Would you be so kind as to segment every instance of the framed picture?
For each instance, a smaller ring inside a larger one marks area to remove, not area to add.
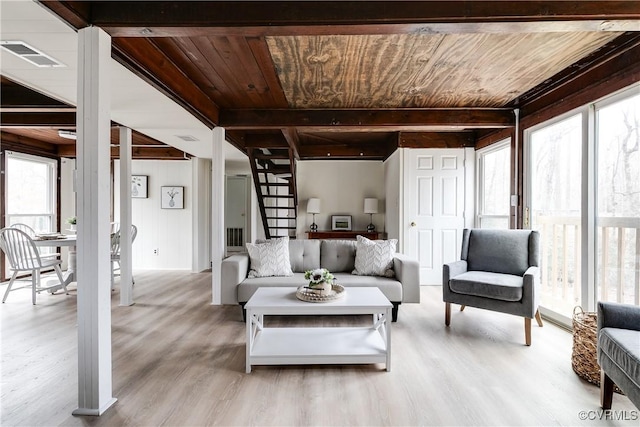
[[[349,215],[331,215],[332,223],[332,231],[352,231],[352,217]]]
[[[161,209],[184,209],[184,186],[161,186]]]
[[[148,176],[144,175],[131,175],[131,198],[148,198]]]

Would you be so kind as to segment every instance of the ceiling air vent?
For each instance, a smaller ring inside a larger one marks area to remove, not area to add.
[[[64,67],[65,65],[59,62],[54,59],[22,41],[0,41],[0,46],[11,53],[39,67]]]
[[[186,142],[193,142],[198,141],[200,140],[195,137],[190,135],[174,135],[177,137]]]

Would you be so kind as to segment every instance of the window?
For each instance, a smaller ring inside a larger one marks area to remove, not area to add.
[[[597,149],[596,175],[597,203],[596,228],[596,270],[595,274],[596,292],[596,300],[640,305],[640,95],[637,91],[627,92],[595,105]]]
[[[55,231],[57,222],[56,213],[57,208],[56,201],[57,164],[55,160],[13,152],[6,152],[6,222],[7,226],[17,223],[27,224],[37,232],[48,232]]]
[[[477,226],[481,228],[498,228],[509,229],[510,191],[510,173],[511,155],[510,140],[508,139],[478,151],[477,163],[478,183],[478,205]]]
[[[580,284],[581,252],[580,242],[581,230],[581,191],[582,175],[581,158],[583,138],[583,113],[574,114],[566,118],[562,118],[535,128],[528,133],[528,153],[529,157],[528,186],[529,228],[540,231],[541,243],[540,265],[541,271],[541,286],[540,305],[569,318],[574,307],[581,304],[581,288]]]
[[[541,262],[541,312],[569,325],[573,309],[577,304],[589,311],[595,311],[597,300],[640,305],[640,179],[640,95],[637,86],[525,131],[526,150],[525,175],[526,184],[525,222],[541,232],[542,247]]]

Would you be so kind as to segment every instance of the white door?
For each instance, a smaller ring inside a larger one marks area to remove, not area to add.
[[[442,283],[442,264],[459,259],[462,231],[465,225],[464,215],[465,197],[465,182],[464,149],[406,149],[404,155],[404,221],[405,239],[404,252],[420,261],[420,285],[438,285]]]

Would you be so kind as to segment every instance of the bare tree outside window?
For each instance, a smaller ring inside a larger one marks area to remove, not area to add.
[[[540,231],[542,244],[541,259],[541,304],[545,307],[569,317],[574,307],[581,304],[580,259],[581,255],[580,236],[581,225],[582,145],[582,113],[533,131],[531,137],[531,228]]]
[[[622,302],[636,305],[640,303],[640,133],[640,93],[617,102],[605,106],[597,110],[597,207],[597,270],[596,274],[597,296],[598,300]]]

